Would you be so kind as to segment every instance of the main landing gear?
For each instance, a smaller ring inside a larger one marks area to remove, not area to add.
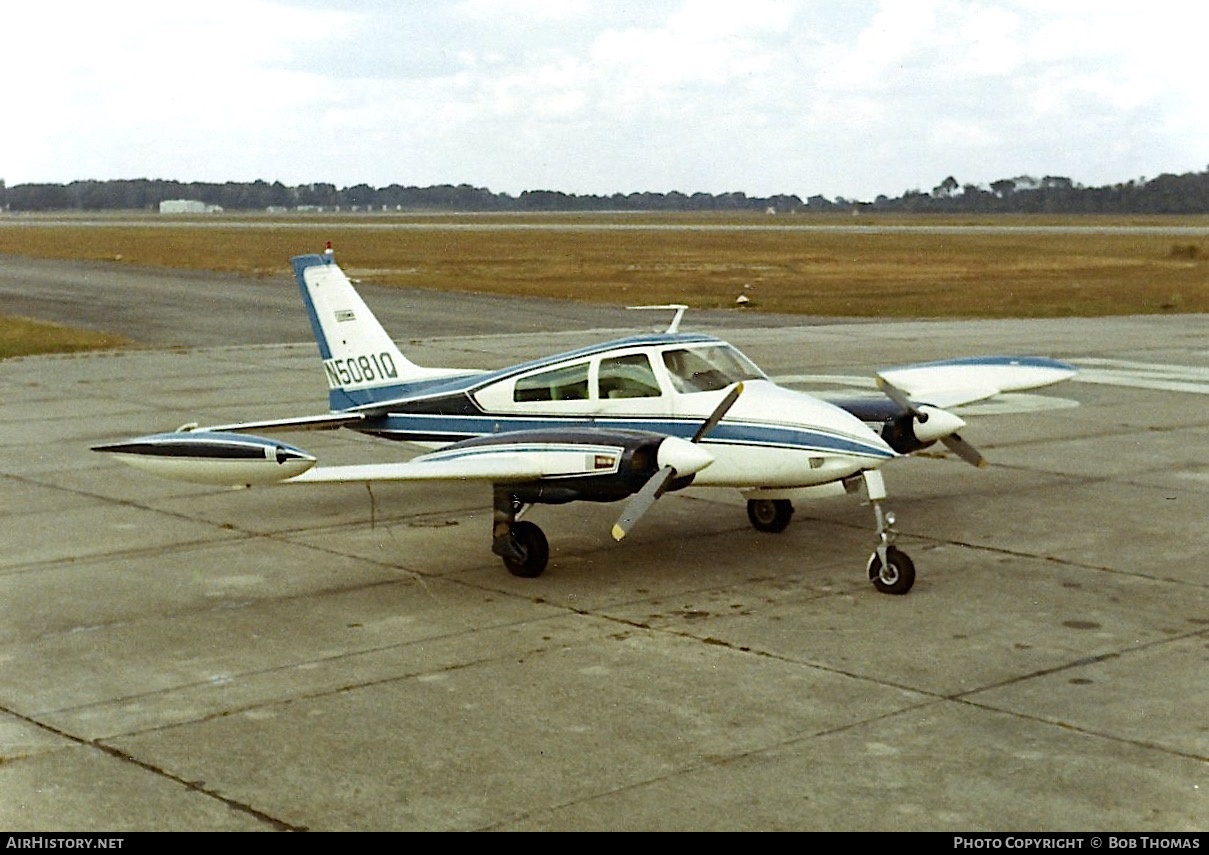
[[[548,542],[541,528],[532,522],[519,520],[526,507],[509,489],[497,487],[494,492],[493,515],[492,552],[501,557],[508,571],[517,577],[534,578],[544,573],[550,556]]]
[[[747,501],[747,515],[752,526],[759,531],[767,533],[779,533],[785,530],[790,523],[794,510],[792,502],[786,499],[753,499]]]
[[[894,514],[883,510],[881,503],[886,497],[884,482],[880,472],[874,470],[863,473],[867,493],[875,514],[879,542],[868,562],[867,569],[869,578],[878,592],[894,595],[905,595],[912,587],[915,580],[914,564],[908,555],[893,545],[897,533],[893,528],[895,521]],[[752,499],[747,501],[747,512],[750,523],[758,532],[779,533],[788,526],[794,510],[792,502],[786,499]]]

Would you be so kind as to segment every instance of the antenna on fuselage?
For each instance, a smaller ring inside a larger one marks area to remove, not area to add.
[[[666,304],[662,305],[653,305],[627,306],[628,309],[641,310],[675,310],[674,316],[669,326],[665,332],[669,334],[678,332],[682,318],[688,306],[684,304]]]

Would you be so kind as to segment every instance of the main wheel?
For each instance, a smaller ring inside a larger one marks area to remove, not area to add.
[[[522,560],[504,557],[504,564],[512,575],[527,578],[533,578],[541,575],[546,568],[549,556],[548,542],[540,527],[530,521],[521,521],[513,524],[511,528],[511,538],[524,556]]]
[[[761,532],[774,533],[782,532],[789,524],[794,511],[791,500],[752,499],[747,501],[747,515],[752,526]]]
[[[891,545],[887,550],[887,560],[884,566],[880,557],[876,551],[869,561],[869,577],[877,591],[893,595],[905,595],[912,587],[915,580],[915,569],[912,561],[905,553]]]

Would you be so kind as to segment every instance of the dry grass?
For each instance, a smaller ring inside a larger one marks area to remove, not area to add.
[[[122,337],[44,323],[23,318],[0,316],[0,359],[46,353],[63,353],[109,349],[116,349],[129,346],[130,342]]]
[[[156,215],[70,220],[0,219],[0,253],[230,272],[257,277],[288,275],[290,256],[320,250],[331,240],[348,275],[376,283],[435,289],[541,296],[618,304],[680,302],[701,308],[729,307],[743,294],[755,310],[838,316],[923,317],[1040,317],[1209,312],[1209,240],[1175,233],[1027,230],[1036,225],[1118,225],[1125,220],[996,218],[991,224],[1020,226],[1017,230],[937,232],[921,228],[880,231],[769,229],[768,225],[948,225],[954,220],[823,219],[684,215],[419,216],[223,217],[168,221]],[[1133,219],[1133,225],[1207,227],[1209,219]]]

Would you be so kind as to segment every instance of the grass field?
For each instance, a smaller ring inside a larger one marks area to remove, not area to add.
[[[1048,317],[1209,312],[1209,218],[997,218],[981,222],[1010,229],[938,229],[926,227],[979,225],[975,220],[682,215],[412,216],[363,214],[166,219],[158,215],[57,218],[0,217],[0,253],[174,268],[206,269],[256,277],[289,275],[288,257],[335,244],[341,264],[351,277],[386,285],[562,298],[618,304],[679,302],[700,308],[728,307],[744,296],[750,309],[803,314],[872,317]],[[1119,225],[1146,226],[1145,230],[1112,230]],[[55,335],[43,330],[47,347],[54,347]],[[806,224],[830,228],[792,228]]]
[[[87,330],[82,330],[20,318],[0,316],[0,359],[44,353],[64,353],[128,347],[130,342],[120,336],[108,335]]]

